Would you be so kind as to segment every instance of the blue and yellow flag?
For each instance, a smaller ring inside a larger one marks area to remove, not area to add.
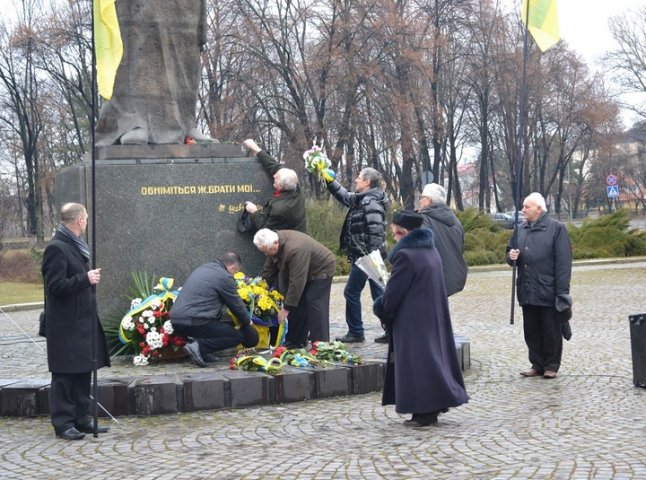
[[[93,4],[94,12],[94,32],[97,78],[98,89],[99,93],[103,98],[108,99],[112,97],[114,83],[117,70],[123,54],[123,46],[117,16],[115,4],[115,0],[94,0]]]
[[[557,11],[557,0],[523,0],[521,18],[523,23],[527,23],[527,27],[537,45],[542,52],[547,50],[557,43],[560,39]]]

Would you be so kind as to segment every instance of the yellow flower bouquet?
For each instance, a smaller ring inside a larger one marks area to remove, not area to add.
[[[279,324],[277,316],[282,307],[283,295],[275,289],[270,288],[266,281],[260,277],[252,278],[247,276],[242,272],[238,272],[233,276],[237,283],[237,288],[238,294],[242,300],[249,309],[251,316],[253,325],[259,333],[259,342],[256,348],[263,348],[276,347],[280,345],[284,342],[286,331],[286,322]],[[237,324],[239,320],[229,311],[229,314]]]

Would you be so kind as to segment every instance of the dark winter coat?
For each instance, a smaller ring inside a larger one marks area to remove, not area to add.
[[[94,329],[94,342],[98,368],[111,365],[105,337],[98,315],[96,299],[88,277],[89,264],[72,240],[61,233],[57,232],[44,251],[41,268],[46,296],[46,334],[49,372],[65,374],[87,373],[93,370],[93,349],[91,340]]]
[[[286,309],[291,310],[298,306],[307,283],[313,280],[332,278],[336,267],[336,261],[332,252],[324,246],[309,236],[300,232],[285,230],[277,231],[279,242],[279,248],[275,257],[268,256],[262,269],[262,277],[266,279],[271,286],[278,279],[278,288],[285,297],[283,302]]]
[[[555,307],[556,296],[569,294],[572,262],[572,255],[570,239],[564,224],[544,214],[540,219],[532,224],[526,221],[518,230],[517,246],[513,246],[513,236],[506,250],[517,248],[521,251],[517,261],[518,275],[516,283],[518,301],[521,306],[528,305],[550,307]],[[508,264],[512,264],[511,260],[507,257]]]
[[[173,325],[194,326],[201,326],[213,321],[221,321],[223,308],[227,306],[243,326],[251,321],[250,314],[237,292],[237,287],[235,279],[226,269],[222,261],[216,260],[197,267],[189,276],[179,292],[170,312],[170,320]]]
[[[442,261],[445,285],[448,297],[463,290],[466,282],[468,268],[463,256],[464,244],[464,230],[458,218],[447,204],[432,204],[419,212],[423,217],[423,226],[431,229],[434,234],[435,244]]]
[[[340,235],[340,249],[346,253],[351,263],[375,250],[379,250],[384,256],[386,252],[386,211],[388,207],[388,202],[385,194],[380,188],[372,188],[364,192],[357,193],[348,191],[335,180],[327,185],[328,190],[340,203],[349,208]]]
[[[397,413],[428,413],[460,405],[468,401],[456,351],[439,254],[434,247],[433,232],[427,228],[420,228],[412,231],[398,242],[389,255],[392,271],[382,298],[380,316],[393,318],[382,401],[383,405],[395,404]]]
[[[307,234],[307,222],[304,196],[299,184],[295,190],[276,192],[274,194],[263,207],[251,215],[251,220],[255,230],[265,228],[273,230],[296,230]],[[266,152],[261,151],[256,155],[266,172],[273,176],[277,171],[284,167]]]

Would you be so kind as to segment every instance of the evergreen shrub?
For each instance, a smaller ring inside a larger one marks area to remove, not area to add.
[[[598,219],[584,221],[583,226],[567,225],[572,244],[574,259],[638,256],[646,255],[646,232],[630,228],[629,213],[625,210],[620,210],[609,215],[602,216]],[[514,231],[502,228],[486,214],[474,208],[469,208],[462,211],[455,212],[464,227],[465,233],[465,248],[464,255],[468,265],[505,264],[506,247]],[[310,235],[331,250],[337,257],[337,275],[347,275],[351,267],[346,258],[339,250],[339,235],[348,210],[333,199],[308,201],[308,227]],[[387,240],[389,250],[395,245],[388,227]],[[389,209],[388,219],[392,218],[392,212],[400,207],[394,206]]]

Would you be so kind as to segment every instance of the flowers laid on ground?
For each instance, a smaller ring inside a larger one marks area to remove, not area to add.
[[[254,327],[258,330],[259,336],[259,342],[256,348],[262,348],[277,347],[284,341],[284,337],[286,333],[286,323],[279,324],[277,317],[282,307],[283,295],[275,289],[270,288],[266,281],[260,277],[252,278],[247,276],[242,272],[238,272],[233,276],[237,283],[237,288],[238,294],[242,300],[249,309]],[[274,342],[271,341],[271,329],[276,330]],[[237,322],[237,318],[229,311],[230,316]]]
[[[124,347],[133,347],[135,354],[133,361],[134,365],[148,365],[150,358],[163,358],[170,355],[179,350],[186,344],[186,338],[173,334],[173,328],[169,318],[169,312],[178,292],[171,289],[173,284],[173,278],[162,277],[153,290],[160,293],[153,293],[144,299],[134,298],[131,302],[130,310],[125,314],[120,323],[118,335]]]
[[[344,343],[336,341],[332,342],[323,342],[319,341],[314,343],[311,350],[301,349],[287,349],[282,345],[271,352],[269,358],[259,354],[254,354],[247,350],[232,358],[230,362],[230,369],[261,371],[271,374],[280,374],[283,366],[287,365],[302,368],[311,368],[324,367],[335,363],[362,364],[361,358],[350,353]]]
[[[281,372],[282,364],[280,360],[276,358],[266,359],[260,355],[248,355],[242,354],[231,359],[230,365],[230,369],[237,369],[249,371],[262,371],[271,374],[277,374]]]
[[[339,362],[351,364],[362,364],[361,357],[353,355],[347,350],[347,346],[342,342],[337,341],[327,342],[318,341],[313,343],[313,349],[309,352],[314,355],[317,360],[325,362]]]
[[[318,176],[320,181],[331,182],[336,178],[336,174],[331,168],[330,170],[331,163],[322,148],[314,144],[310,149],[304,152],[303,157],[307,171]]]

